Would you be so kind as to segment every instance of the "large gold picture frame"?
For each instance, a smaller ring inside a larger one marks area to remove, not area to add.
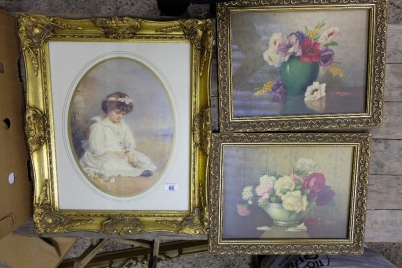
[[[212,135],[209,205],[210,204],[209,252],[217,254],[337,254],[362,253],[364,240],[366,204],[370,157],[371,135],[367,133],[295,133],[257,134],[224,133]]]
[[[161,231],[188,234],[206,234],[208,223],[208,212],[206,200],[207,169],[210,135],[209,91],[210,83],[210,67],[213,37],[211,20],[188,19],[168,21],[156,21],[125,17],[96,18],[76,20],[25,14],[19,16],[19,32],[27,76],[27,97],[26,130],[35,178],[33,219],[37,233],[60,233],[78,231],[88,231],[122,235]]]
[[[219,4],[217,8],[218,74],[220,88],[219,105],[220,132],[259,132],[272,131],[370,127],[383,125],[383,97],[385,74],[385,59],[388,4],[387,0],[373,1],[299,1],[279,0],[281,1],[238,1]]]

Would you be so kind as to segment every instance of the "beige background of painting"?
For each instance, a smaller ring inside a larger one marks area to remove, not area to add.
[[[259,178],[263,173],[270,172],[275,172],[279,175],[289,175],[292,170],[292,165],[296,167],[297,161],[301,158],[311,158],[317,165],[316,172],[323,173],[326,179],[326,183],[336,194],[333,199],[336,204],[334,207],[326,205],[321,207],[313,206],[306,218],[320,218],[321,222],[334,223],[333,229],[342,234],[342,239],[347,237],[348,226],[349,208],[351,193],[353,154],[353,146],[274,146],[270,145],[266,146],[262,145],[250,146],[235,146],[224,146],[223,181],[223,212],[222,216],[223,222],[223,238],[234,238],[238,235],[242,238],[247,237],[247,234],[242,233],[233,226],[233,222],[243,220],[242,218],[248,218],[248,225],[255,225],[251,228],[268,225],[268,222],[261,222],[261,218],[266,216],[262,208],[259,208],[256,202],[249,208],[254,207],[251,214],[246,217],[242,217],[237,214],[236,207],[236,203],[246,203],[241,198],[242,189],[246,186],[258,186],[259,182]],[[314,230],[310,230],[312,236],[314,239]],[[253,222],[253,217],[260,218]],[[318,235],[318,233],[316,238],[325,238]]]

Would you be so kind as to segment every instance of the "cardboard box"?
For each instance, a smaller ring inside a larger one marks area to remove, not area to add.
[[[32,198],[31,183],[28,178],[28,154],[24,126],[25,104],[22,84],[19,78],[19,42],[17,32],[17,22],[16,18],[0,10],[0,118],[1,122],[0,133],[0,260],[12,267],[44,267],[49,268],[58,266],[76,242],[77,238],[50,238],[45,240],[38,237],[28,237],[16,235],[10,233],[32,217]]]
[[[42,239],[37,237],[28,237],[11,234],[10,234],[0,240],[0,260],[12,267],[47,268],[57,267],[65,257],[76,242],[77,238],[69,238],[63,237]]]
[[[15,229],[30,218],[32,214],[31,184],[28,180],[28,172],[27,165],[28,157],[26,141],[24,129],[24,113],[25,109],[23,89],[19,77],[18,67],[19,53],[16,18],[0,10],[0,118],[2,126],[0,128],[0,239]]]

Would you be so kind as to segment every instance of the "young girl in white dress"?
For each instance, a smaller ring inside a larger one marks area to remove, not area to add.
[[[117,177],[123,177],[152,176],[156,167],[148,156],[135,150],[136,146],[134,136],[128,125],[125,123],[124,116],[133,110],[133,102],[126,93],[116,92],[107,96],[106,100],[102,100],[102,110],[107,114],[104,118],[96,117],[92,119],[96,121],[90,128],[90,135],[87,148],[80,160],[81,165],[86,173],[90,176],[96,174],[104,181],[114,182]]]

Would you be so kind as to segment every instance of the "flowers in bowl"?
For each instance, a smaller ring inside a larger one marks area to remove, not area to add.
[[[280,78],[275,81],[269,81],[260,89],[254,94],[257,96],[263,93],[271,91],[274,97],[274,101],[283,101],[283,96],[284,92],[291,95],[304,95],[308,86],[313,86],[313,82],[317,83],[317,79],[320,67],[328,68],[332,75],[341,77],[344,81],[344,76],[343,71],[338,62],[335,62],[335,55],[334,51],[331,47],[338,46],[336,39],[340,32],[339,27],[331,27],[321,32],[326,23],[323,21],[316,25],[314,29],[310,30],[306,27],[305,32],[299,31],[293,32],[287,35],[281,32],[273,33],[270,39],[268,48],[263,54],[264,60],[270,65],[279,68]],[[305,100],[309,101],[314,100],[325,95],[325,85],[321,90],[320,94]],[[283,86],[279,92],[277,89],[279,84]]]
[[[264,207],[270,204],[282,204],[283,208],[288,211],[289,215],[307,210],[310,205],[322,206],[326,205],[334,199],[335,193],[327,183],[325,175],[316,171],[317,166],[312,159],[306,158],[300,158],[296,166],[291,173],[283,175],[276,174],[275,172],[262,175],[259,179],[259,183],[255,186],[247,186],[243,188],[242,195],[242,199],[246,201],[244,204],[237,204],[237,210],[240,216],[248,216],[250,213],[249,206],[256,202],[260,207]]]

